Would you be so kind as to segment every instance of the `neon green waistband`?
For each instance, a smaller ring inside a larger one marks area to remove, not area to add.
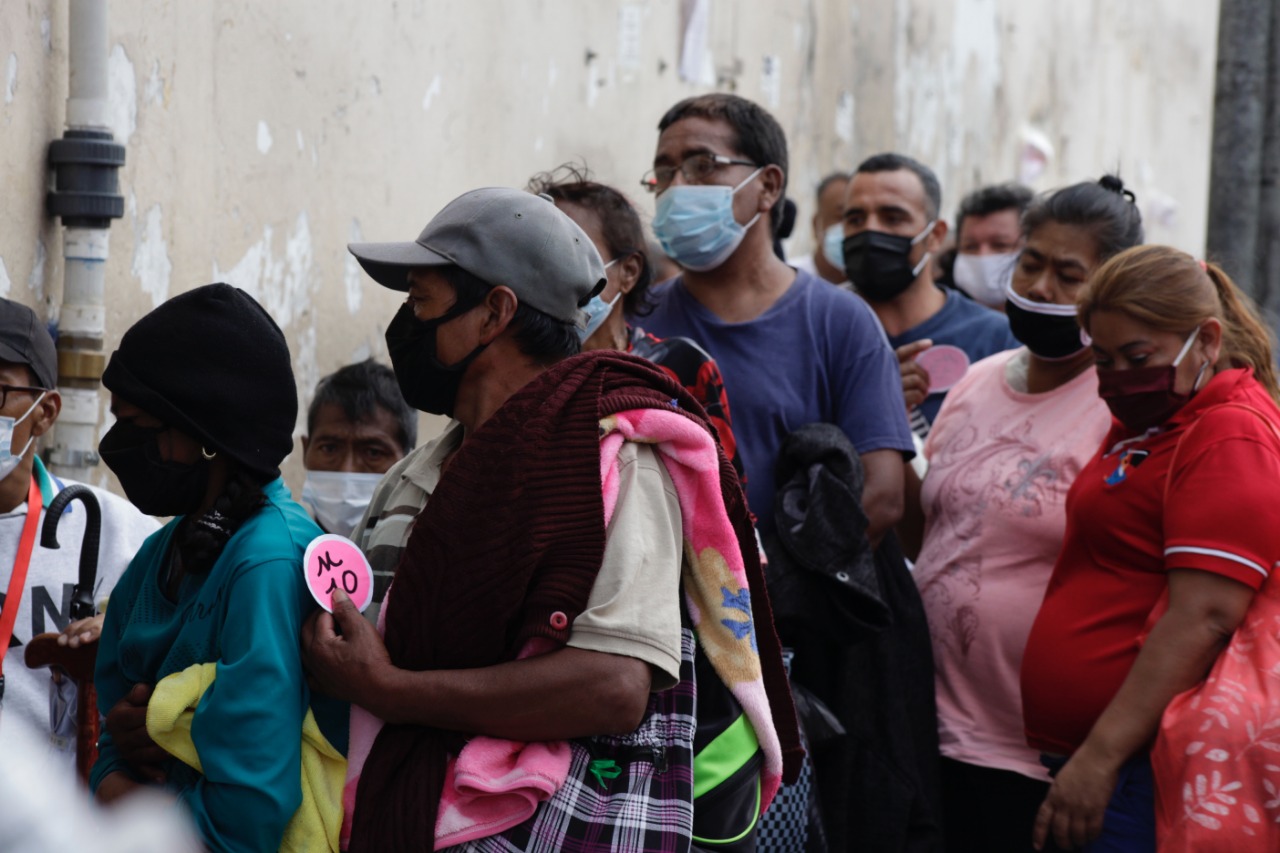
[[[694,797],[698,798],[719,786],[745,765],[759,749],[758,739],[750,722],[744,713],[706,746],[694,759]]]

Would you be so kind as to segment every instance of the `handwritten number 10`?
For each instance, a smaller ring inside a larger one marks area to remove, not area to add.
[[[317,577],[342,565],[344,561],[335,559],[326,551],[317,558]],[[341,572],[341,579],[342,587],[347,594],[351,595],[355,593],[359,584],[359,579],[356,573],[348,569]],[[337,587],[337,583],[331,576],[329,587],[325,594],[331,594]]]

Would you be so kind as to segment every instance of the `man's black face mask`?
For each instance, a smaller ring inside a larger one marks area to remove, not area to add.
[[[421,411],[452,417],[462,377],[468,367],[488,345],[482,343],[456,364],[444,365],[437,358],[437,333],[441,325],[475,308],[480,303],[466,304],[459,301],[442,316],[428,320],[418,320],[409,305],[403,305],[387,328],[385,338],[393,368],[404,398],[409,405]]]

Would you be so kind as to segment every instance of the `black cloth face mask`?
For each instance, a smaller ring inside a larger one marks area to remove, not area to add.
[[[1046,361],[1060,361],[1073,357],[1086,348],[1076,314],[1049,314],[1027,309],[1012,299],[1007,299],[1006,308],[1011,333],[1035,355]]]
[[[920,234],[913,238],[876,231],[864,231],[845,237],[842,246],[847,275],[859,293],[870,302],[887,302],[898,296],[912,284],[932,256],[928,251],[914,268],[909,259],[912,248],[929,234],[935,223],[931,221]]]
[[[421,411],[452,417],[462,377],[468,367],[488,345],[482,343],[456,364],[444,365],[437,358],[437,335],[439,326],[475,308],[479,302],[471,304],[456,303],[441,317],[418,321],[409,305],[403,305],[387,328],[385,337],[393,369],[404,398],[409,405]]]
[[[210,473],[208,463],[191,464],[162,460],[157,437],[171,427],[142,427],[131,422],[117,421],[101,439],[98,448],[101,459],[117,477],[129,501],[142,512],[156,516],[173,516],[188,515],[198,510],[207,493]]]

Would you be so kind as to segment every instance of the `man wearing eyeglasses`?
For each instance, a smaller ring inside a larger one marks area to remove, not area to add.
[[[859,453],[866,475],[863,503],[869,520],[868,537],[876,543],[901,515],[903,495],[902,459],[913,452],[896,359],[871,311],[854,295],[786,265],[772,253],[773,232],[781,216],[788,160],[784,132],[767,110],[741,97],[720,93],[691,97],[672,107],[662,119],[654,166],[641,183],[657,196],[653,229],[665,252],[681,266],[684,273],[653,291],[654,311],[637,322],[658,336],[686,336],[698,342],[720,363],[728,396],[734,404],[735,428],[747,472],[749,504],[766,536],[772,531],[775,488],[774,469],[782,442],[790,431],[817,421],[839,425]]]
[[[936,762],[937,747],[927,629],[918,598],[896,544],[878,545],[903,512],[904,459],[913,453],[896,356],[868,305],[853,293],[785,264],[774,255],[771,244],[786,186],[787,150],[782,128],[763,108],[743,98],[719,93],[682,100],[662,117],[654,167],[644,182],[657,196],[654,230],[665,251],[684,269],[681,275],[653,291],[653,313],[637,319],[649,333],[695,339],[718,361],[734,412],[734,430],[748,479],[748,502],[784,587],[776,587],[781,639],[795,648],[794,679],[826,701],[851,734],[847,742],[816,748],[814,765],[827,839],[833,850],[916,833],[911,828],[932,818],[918,815],[916,790],[934,788],[925,777]],[[831,607],[856,608],[855,577],[867,578],[870,546],[877,547],[871,578],[895,624],[857,645],[859,626],[851,608],[833,614]],[[813,423],[836,425],[848,441],[842,447],[838,435],[807,433],[788,446],[789,465],[802,453],[813,454],[798,469],[806,475],[821,466],[824,476],[775,483],[775,470],[789,434]],[[892,765],[911,785],[893,789],[870,782],[865,767]],[[805,503],[800,536],[783,539],[773,516],[776,504],[788,514],[788,531],[796,526],[799,503]],[[852,505],[858,485],[849,455],[857,454],[864,470],[861,519]],[[796,538],[830,550],[816,560],[793,553]],[[788,501],[775,504],[776,492],[787,486]],[[823,524],[830,536],[806,536]],[[856,735],[876,743],[870,751]]]
[[[0,298],[0,595],[0,648],[5,649],[0,664],[0,726],[6,717],[25,717],[28,727],[47,736],[49,762],[74,772],[76,690],[70,679],[51,677],[49,670],[27,670],[23,659],[25,643],[44,632],[63,632],[63,642],[73,646],[96,641],[103,621],[101,615],[73,622],[71,616],[72,592],[77,580],[87,510],[72,502],[58,525],[59,550],[44,549],[37,543],[46,505],[71,482],[52,477],[36,454],[36,441],[53,427],[62,406],[56,386],[57,356],[51,335],[29,307]],[[144,540],[159,527],[157,522],[117,496],[91,486],[103,512],[98,570],[92,596],[101,605]]]

